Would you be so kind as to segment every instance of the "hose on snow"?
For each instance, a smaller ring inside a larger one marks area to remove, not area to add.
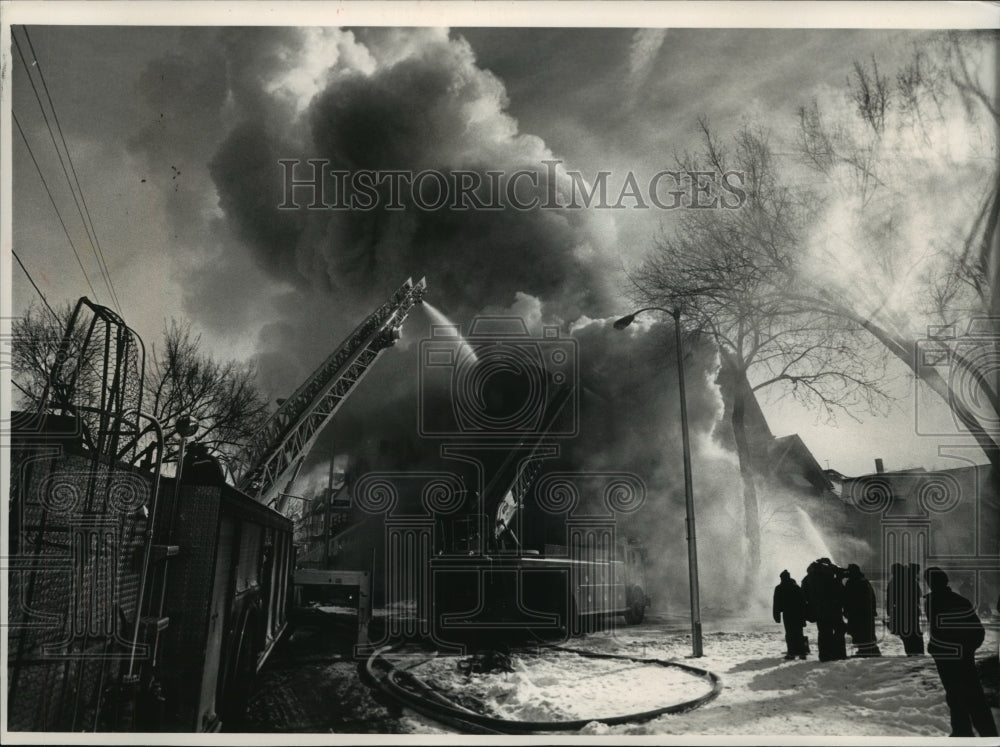
[[[463,707],[449,700],[412,674],[394,667],[383,655],[390,647],[377,650],[359,667],[362,677],[369,685],[378,689],[391,699],[417,712],[465,732],[496,734],[517,734],[553,731],[577,731],[595,721],[610,726],[649,720],[663,715],[681,713],[703,705],[718,696],[722,688],[721,679],[713,672],[676,661],[596,652],[557,646],[548,646],[555,650],[590,658],[624,660],[642,664],[653,664],[666,667],[674,667],[708,680],[711,684],[711,690],[696,698],[644,711],[615,716],[554,721],[526,721],[506,719],[484,715]],[[384,673],[381,677],[376,673],[375,668],[383,669]]]

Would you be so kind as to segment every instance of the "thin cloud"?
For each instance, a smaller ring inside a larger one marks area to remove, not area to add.
[[[640,91],[653,70],[657,56],[667,35],[667,29],[639,29],[634,33],[630,48],[628,84],[629,104],[630,108],[637,102]]]

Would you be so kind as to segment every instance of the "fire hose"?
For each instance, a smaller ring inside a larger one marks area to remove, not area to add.
[[[548,646],[555,650],[590,658],[624,660],[639,663],[678,668],[709,681],[712,686],[710,691],[696,698],[640,712],[607,717],[552,721],[526,721],[506,719],[481,714],[454,703],[410,673],[397,668],[382,655],[392,648],[387,646],[376,651],[359,666],[359,673],[365,682],[392,700],[428,717],[464,732],[494,734],[518,734],[553,731],[577,731],[594,721],[610,726],[651,720],[662,715],[681,713],[703,705],[718,696],[722,688],[721,679],[714,672],[674,661],[594,652],[557,646]],[[375,669],[382,670],[381,676]]]

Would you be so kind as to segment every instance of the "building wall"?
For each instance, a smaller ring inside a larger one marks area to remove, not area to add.
[[[870,544],[873,553],[869,559],[870,576],[885,578],[892,562],[918,563],[923,570],[934,564],[949,572],[953,588],[971,599],[978,605],[995,607],[1000,590],[1000,510],[990,466],[982,465],[946,470],[878,473],[850,479],[844,482],[842,497],[848,509],[848,520],[854,534]]]

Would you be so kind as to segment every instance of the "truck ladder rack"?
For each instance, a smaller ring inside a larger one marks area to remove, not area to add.
[[[237,481],[237,487],[266,506],[276,502],[279,511],[283,510],[286,500],[282,492],[295,476],[303,460],[319,434],[384,350],[395,342],[402,324],[413,304],[421,301],[427,286],[424,278],[415,284],[409,279],[381,306],[365,319],[292,395],[284,401],[245,450],[242,462],[247,465]]]

